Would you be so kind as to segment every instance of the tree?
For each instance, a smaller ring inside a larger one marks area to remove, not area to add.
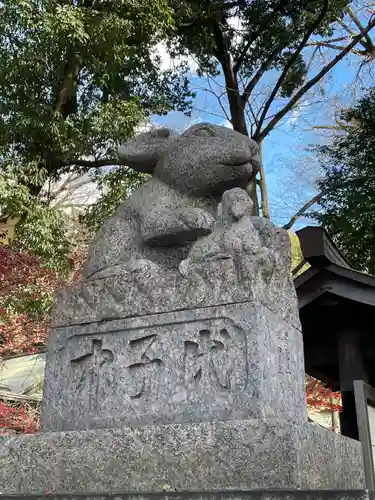
[[[120,141],[132,134],[136,125],[151,113],[165,113],[174,108],[187,110],[187,81],[177,73],[160,71],[160,61],[153,53],[154,46],[171,30],[171,11],[166,0],[152,0],[145,5],[139,2],[123,1],[102,2],[91,0],[67,1],[7,0],[1,4],[0,89],[1,94],[0,123],[0,135],[3,165],[22,163],[21,174],[41,174],[33,183],[33,191],[38,192],[43,184],[41,180],[47,176],[58,176],[62,171],[68,171],[70,166],[85,167],[116,163],[113,157],[108,157]]]
[[[114,152],[119,144],[134,133],[137,127],[152,113],[163,114],[174,108],[188,113],[191,94],[188,90],[188,82],[184,74],[186,68],[182,65],[174,71],[160,71],[160,59],[155,52],[155,46],[173,30],[172,12],[166,0],[151,0],[147,2],[92,0],[4,0],[0,8],[0,216],[19,215],[21,219],[17,227],[15,242],[19,249],[31,251],[55,265],[64,260],[69,247],[63,217],[50,206],[51,197],[48,189],[41,193],[42,187],[59,179],[65,174],[86,172],[90,169],[117,164]]]
[[[92,232],[96,232],[107,218],[113,213],[119,204],[125,199],[141,184],[149,177],[145,174],[140,174],[130,169],[118,168],[113,169],[104,175],[98,175],[98,189],[100,196],[98,200],[86,209],[85,213],[82,215],[81,220]]]
[[[337,392],[333,392],[330,388],[325,386],[322,382],[310,376],[306,376],[306,382],[307,404],[308,408],[318,408],[322,410],[341,411],[340,394]]]
[[[4,245],[0,245],[0,371],[3,358],[25,354],[33,354],[45,351],[48,337],[50,314],[54,292],[59,288],[74,282],[80,279],[80,270],[84,256],[79,254],[71,255],[69,259],[70,273],[63,278],[53,269],[43,266],[38,258],[29,254],[15,251]],[[19,433],[30,433],[38,430],[41,403],[30,396],[18,397],[0,398],[0,434]]]
[[[331,143],[317,147],[324,175],[318,183],[319,192],[313,200],[320,206],[320,210],[313,213],[314,218],[325,227],[337,244],[354,267],[359,270],[375,274],[375,117],[375,89],[373,88],[353,107],[342,112],[340,118],[340,126],[336,130]]]
[[[5,434],[23,433],[26,434],[38,431],[39,419],[40,405],[23,402],[19,402],[18,404],[11,404],[0,401],[0,435]]]
[[[341,396],[340,392],[334,392],[328,387],[318,380],[308,375],[306,377],[306,392],[307,410],[309,418],[314,422],[314,415],[323,413],[330,414],[331,425],[331,429],[338,431],[338,413],[342,411]]]
[[[8,356],[16,356],[24,354],[34,354],[46,349],[53,295],[57,289],[75,282],[81,278],[80,272],[85,256],[81,247],[76,247],[74,252],[70,253],[67,260],[64,274],[44,265],[40,259],[28,253],[17,251],[8,245],[0,244],[0,371],[2,360]],[[0,434],[19,433],[30,433],[38,430],[40,410],[40,401],[30,396],[19,397],[15,396],[6,398],[4,395],[0,401]]]
[[[49,318],[54,292],[61,287],[78,280],[80,276],[79,272],[84,256],[78,255],[71,255],[69,261],[70,273],[63,277],[56,271],[43,265],[39,259],[27,253],[15,251],[4,245],[0,245],[0,355],[2,356],[36,352],[40,349],[45,348],[48,332]]]
[[[207,75],[208,85],[205,90],[216,94],[223,111],[235,130],[252,137],[260,144],[277,125],[325,75],[360,43],[368,45],[367,57],[373,51],[368,42],[370,30],[375,26],[375,18],[371,18],[363,25],[352,18],[348,19],[352,2],[345,0],[260,0],[207,0],[203,1],[186,0],[172,2],[177,20],[176,36],[168,43],[172,55],[190,54],[197,60],[199,75]],[[311,77],[309,72],[313,55],[322,49],[321,43],[334,45],[332,58]],[[267,218],[269,214],[264,174],[262,170],[258,182],[261,188],[262,200],[262,214]],[[344,46],[335,44],[334,32],[344,24],[350,31],[340,38]],[[255,178],[249,187],[254,203],[254,212],[259,212]],[[220,93],[211,86],[213,79],[221,74],[223,80]],[[270,74],[274,79],[270,85]],[[351,28],[353,22],[357,31]]]

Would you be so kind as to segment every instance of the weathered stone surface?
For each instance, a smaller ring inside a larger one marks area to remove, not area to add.
[[[253,172],[259,168],[260,161],[258,146],[256,142],[241,134],[230,129],[206,123],[199,123],[187,129],[180,137],[171,139],[160,161],[155,166],[154,175],[168,184],[183,192],[200,196],[221,196],[224,191],[236,187],[245,188]]]
[[[126,264],[108,267],[91,278],[61,291],[56,297],[53,321],[54,326],[65,326],[125,317],[249,301],[257,302],[265,305],[298,328],[299,322],[296,296],[290,272],[290,243],[286,231],[277,228],[269,221],[251,217],[251,202],[245,191],[237,188],[226,192],[217,210],[216,219],[213,224],[208,219],[196,225],[202,236],[205,230],[207,235],[200,238],[191,246],[189,251],[172,247],[149,247],[143,258],[131,242],[122,241],[123,248],[132,248],[132,257]],[[112,222],[107,227],[117,239],[122,230]],[[118,217],[117,222],[121,225],[125,219]],[[159,227],[161,223],[150,224],[150,227]],[[105,241],[111,241],[111,235],[107,234]],[[192,213],[185,209],[185,217]],[[168,235],[165,227],[164,236]]]
[[[169,143],[170,139],[177,137],[179,135],[167,128],[160,128],[149,132],[143,133],[129,140],[122,146],[118,149],[118,155],[121,162],[132,167],[135,170],[146,173],[151,174],[153,173],[155,166],[164,153]]]
[[[251,421],[171,425],[116,429],[37,434],[3,438],[0,442],[0,492],[5,493],[82,492],[91,491],[98,493],[113,491],[153,492],[162,491],[166,486],[173,491],[189,491],[271,489],[361,489],[365,487],[360,443],[309,425],[295,426],[286,421],[275,421],[249,420]],[[328,466],[318,466],[323,459]]]
[[[42,430],[71,430],[124,425],[143,425],[151,422],[160,423],[263,418],[288,419],[292,422],[307,421],[306,412],[302,337],[300,332],[282,320],[266,307],[251,302],[224,306],[190,310],[54,329],[50,336],[46,371],[42,420]]]
[[[308,439],[301,439],[300,444],[300,472],[301,488],[309,489],[308,485],[315,482],[317,478],[324,478],[319,487],[323,489],[340,489],[344,483],[348,484],[348,488],[355,488],[358,480],[365,484],[361,443],[315,425],[309,425]],[[345,460],[335,459],[331,460],[330,457],[333,449],[336,457],[345,457]]]
[[[175,492],[171,491],[150,493],[121,493],[123,492],[97,494],[93,493],[58,494],[50,493],[47,500],[368,500],[371,498],[370,493],[364,490],[338,491],[326,491],[322,490],[314,491],[293,490],[255,491],[216,491],[209,492]],[[45,500],[48,496],[42,495],[3,495],[1,500]]]

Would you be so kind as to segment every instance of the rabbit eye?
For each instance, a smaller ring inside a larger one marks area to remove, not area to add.
[[[194,132],[194,136],[212,137],[215,135],[213,130],[212,130],[207,127],[204,127],[200,128],[195,131]]]
[[[160,128],[147,133],[146,132],[147,136],[146,142],[150,144],[158,143],[162,143],[163,142],[171,136],[171,132],[169,129],[165,128]]]
[[[170,130],[166,128],[161,128],[153,131],[152,132],[151,138],[159,139],[160,138],[169,138],[170,134]]]

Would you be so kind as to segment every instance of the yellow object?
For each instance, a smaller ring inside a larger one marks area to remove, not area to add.
[[[291,272],[299,266],[303,262],[304,258],[301,247],[299,238],[298,238],[297,234],[289,230],[287,230],[291,244],[292,258],[291,268]],[[307,262],[297,273],[293,274],[293,277],[297,277],[307,270],[307,269],[311,267]]]

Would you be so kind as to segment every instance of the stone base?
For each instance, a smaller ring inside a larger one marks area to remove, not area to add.
[[[223,491],[201,492],[173,492],[169,491],[160,493],[108,493],[96,494],[92,493],[68,494],[54,495],[56,494],[48,494],[48,500],[373,500],[374,494],[362,490],[340,491],[332,491],[328,490],[312,491],[295,490],[291,491],[261,491],[257,491]],[[43,495],[3,495],[2,500],[44,500],[47,498]]]
[[[295,489],[318,490],[359,490],[365,488],[361,446],[359,442],[340,436],[313,425],[293,426],[286,422],[275,422],[256,420],[172,425],[146,427],[49,433],[11,437],[2,437],[0,441],[0,493],[5,494],[42,494],[46,492],[71,493],[124,491],[138,493],[170,491],[250,490],[291,490]]]

